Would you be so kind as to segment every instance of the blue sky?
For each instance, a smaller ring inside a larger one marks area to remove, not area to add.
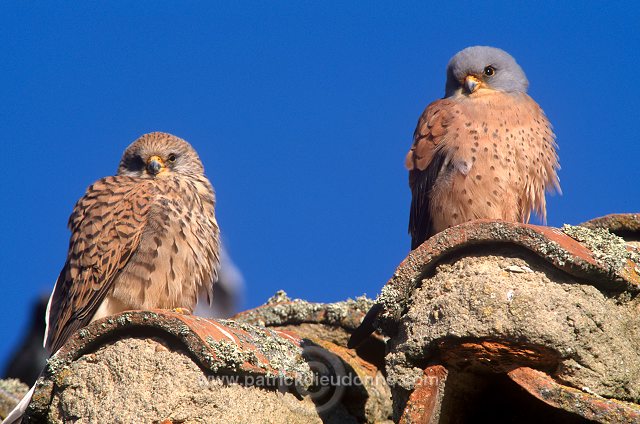
[[[122,150],[141,134],[155,130],[171,132],[190,141],[199,152],[218,195],[218,219],[231,254],[248,282],[244,308],[258,306],[278,289],[314,301],[336,301],[365,293],[374,297],[408,251],[410,239],[406,233],[410,195],[403,163],[417,119],[427,104],[443,95],[446,63],[453,54],[470,45],[492,45],[507,50],[519,61],[530,81],[530,94],[543,107],[555,128],[560,146],[562,195],[549,198],[549,224],[576,223],[608,213],[640,210],[639,122],[640,8],[632,2],[556,2],[547,8],[537,2],[442,2],[437,6],[423,2],[148,2],[10,2],[0,2],[0,130],[2,146],[0,177],[1,288],[0,363],[4,360],[26,324],[27,309],[34,297],[51,290],[65,259],[69,234],[65,224],[75,202],[93,180],[114,173]]]

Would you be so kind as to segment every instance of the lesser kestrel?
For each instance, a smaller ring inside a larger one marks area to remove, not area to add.
[[[95,182],[76,204],[69,220],[69,227],[72,233],[66,262],[59,276],[48,304],[45,346],[50,352],[56,352],[74,332],[94,320],[126,310],[158,308],[194,308],[199,293],[205,293],[210,298],[218,267],[219,232],[214,213],[215,199],[212,186],[204,174],[204,168],[196,152],[189,143],[172,135],[158,132],[144,135],[129,146],[123,154],[116,176],[109,176]]]
[[[554,133],[542,109],[527,95],[528,81],[522,69],[511,56],[502,50],[493,47],[477,46],[467,48],[456,54],[448,63],[445,97],[430,104],[420,118],[414,134],[414,142],[406,158],[412,197],[409,225],[413,250],[432,235],[454,225],[476,219],[496,219],[528,223],[532,211],[546,220],[545,191],[560,191],[557,173],[559,166]]]
[[[128,310],[158,308],[162,309],[181,308],[193,310],[199,294],[205,294],[210,302],[219,262],[219,229],[214,215],[215,195],[198,155],[188,142],[169,134],[157,132],[144,135],[130,145],[123,154],[116,176],[106,177],[92,184],[76,204],[69,220],[71,236],[67,258],[48,303],[46,315],[45,348],[51,353],[56,353],[72,334],[94,320]],[[4,420],[2,424],[13,424],[21,421],[35,389],[35,384]]]

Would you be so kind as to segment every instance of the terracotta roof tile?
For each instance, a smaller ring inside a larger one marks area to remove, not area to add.
[[[345,407],[362,422],[383,422],[391,413],[390,391],[383,375],[385,346],[379,333],[375,333],[357,349],[350,349],[346,347],[348,337],[359,324],[368,309],[373,305],[373,301],[363,296],[356,299],[333,303],[313,303],[298,299],[290,299],[281,290],[264,305],[236,315],[235,320],[277,329],[281,331],[289,331],[293,334],[330,352],[342,361],[346,374],[356,379],[360,384],[345,386],[344,398],[350,400]]]
[[[94,351],[100,346],[121,338],[134,337],[158,337],[167,342],[177,340],[181,349],[185,349],[201,368],[207,370],[212,374],[234,374],[273,377],[287,376],[299,382],[312,378],[310,368],[303,358],[302,340],[295,335],[273,329],[260,328],[249,324],[223,320],[207,319],[192,315],[166,310],[153,310],[149,311],[129,311],[96,321],[74,334],[69,340],[48,362],[43,373],[44,377],[38,380],[33,398],[29,408],[31,417],[46,416],[53,393],[55,377],[80,357]]]
[[[486,253],[490,252],[493,245],[508,244],[536,255],[551,265],[577,278],[585,280],[604,290],[613,291],[628,291],[636,293],[640,292],[640,263],[624,257],[616,257],[621,266],[615,268],[601,259],[606,253],[593,251],[558,228],[500,221],[478,220],[453,227],[435,235],[409,254],[407,258],[401,263],[383,289],[378,299],[382,307],[379,317],[387,329],[395,323],[405,310],[413,291],[427,273],[434,269],[441,260],[459,254],[470,248],[482,249]],[[633,251],[633,245],[626,248]]]
[[[638,241],[640,238],[640,213],[623,213],[621,214],[611,214],[601,217],[592,219],[579,225],[591,228],[603,228],[626,239]]]
[[[389,338],[386,369],[394,400],[394,416],[401,422],[435,422],[486,413],[511,414],[509,402],[539,410],[523,393],[544,403],[547,408],[531,419],[576,422],[587,420],[624,423],[639,422],[640,405],[612,398],[636,401],[638,397],[636,379],[634,329],[639,324],[634,317],[634,299],[640,292],[640,257],[637,244],[638,214],[606,216],[580,226],[549,227],[487,220],[470,222],[446,230],[432,237],[414,251],[399,265],[356,334],[360,337],[378,325]],[[497,403],[492,404],[486,399],[487,393],[499,393]],[[602,352],[592,347],[605,341]],[[513,391],[514,383],[527,391]],[[564,300],[567,308],[556,309]],[[416,374],[416,369],[424,369],[421,377]],[[563,337],[567,329],[576,332]]]
[[[165,310],[153,310],[149,311],[131,311],[96,321],[75,334],[49,362],[48,368],[61,366],[74,360],[90,349],[95,349],[96,344],[100,344],[121,334],[125,335],[146,330],[157,330],[177,338],[198,361],[201,366],[213,372],[223,369],[259,374],[291,373],[296,367],[296,358],[301,352],[301,339],[291,334],[225,320],[208,319],[188,314]],[[277,346],[265,341],[278,341]]]
[[[509,372],[508,376],[521,387],[533,396],[550,406],[574,413],[586,419],[602,422],[621,424],[630,424],[640,422],[640,405],[601,397],[558,383],[548,375],[540,371],[525,367],[520,367]]]

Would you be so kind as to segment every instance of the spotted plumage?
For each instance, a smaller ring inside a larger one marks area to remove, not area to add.
[[[96,319],[126,310],[158,308],[194,308],[199,293],[206,293],[210,300],[218,264],[219,232],[214,213],[215,202],[213,188],[204,174],[204,170],[196,151],[185,141],[166,133],[152,133],[139,138],[125,150],[116,176],[109,176],[94,183],[77,203],[69,220],[71,235],[67,259],[58,279],[48,305],[45,347],[51,352],[57,351],[74,332]]]
[[[452,58],[448,65],[445,97],[430,104],[420,118],[414,134],[414,142],[406,158],[412,197],[409,227],[413,250],[432,235],[454,225],[476,219],[496,219],[528,223],[532,211],[546,220],[545,191],[561,190],[556,172],[559,167],[554,134],[544,112],[526,93],[528,82],[522,70],[512,57],[497,48],[477,46],[465,49]]]

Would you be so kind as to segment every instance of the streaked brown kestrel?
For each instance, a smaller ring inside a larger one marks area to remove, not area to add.
[[[412,197],[409,225],[413,250],[432,235],[454,225],[476,219],[496,219],[528,223],[532,211],[546,221],[545,191],[561,191],[556,171],[559,167],[555,138],[550,124],[540,106],[527,95],[528,81],[522,69],[511,56],[502,50],[493,47],[477,46],[467,48],[456,54],[448,63],[445,97],[430,104],[421,116],[414,134],[414,142],[406,158]]]
[[[47,326],[44,346],[52,353],[57,351],[73,333],[94,320],[126,310],[158,308],[194,308],[199,293],[205,293],[210,301],[219,261],[219,229],[214,215],[215,199],[212,185],[204,174],[204,168],[196,152],[188,142],[169,134],[157,132],[144,135],[129,146],[123,154],[116,176],[109,176],[95,182],[76,204],[69,220],[71,235],[67,259],[56,283],[47,308]]]
[[[123,154],[116,176],[106,177],[92,184],[75,206],[69,220],[71,236],[67,258],[48,303],[46,317],[45,348],[51,353],[56,353],[72,334],[94,320],[127,310],[158,308],[186,308],[193,311],[199,293],[205,294],[210,302],[214,282],[217,278],[219,259],[219,229],[214,215],[215,198],[212,186],[204,174],[204,168],[196,152],[188,142],[169,134],[157,132],[144,135],[130,145]],[[35,384],[4,420],[2,424],[12,424],[20,422],[33,394]]]

